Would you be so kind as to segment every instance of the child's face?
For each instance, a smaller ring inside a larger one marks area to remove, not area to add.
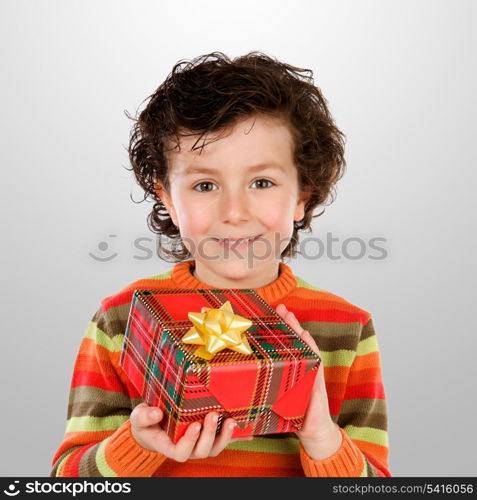
[[[199,136],[181,137],[181,151],[171,153],[169,157],[169,171],[170,193],[158,188],[157,193],[165,204],[175,225],[179,227],[184,244],[196,261],[195,276],[206,284],[223,288],[254,288],[266,285],[277,278],[280,254],[287,246],[293,233],[293,222],[303,218],[307,196],[299,192],[298,173],[292,158],[292,136],[286,124],[274,118],[258,116],[247,118],[234,126],[229,134],[213,142],[214,134],[205,138],[208,143],[199,155],[200,150],[190,151]],[[259,236],[256,241],[228,246],[220,243],[217,239],[238,239]],[[210,168],[210,172],[195,171]]]

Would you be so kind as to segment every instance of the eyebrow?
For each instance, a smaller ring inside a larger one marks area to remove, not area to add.
[[[196,166],[191,166],[187,167],[184,171],[184,175],[190,175],[198,173],[213,174],[220,172],[215,169],[202,166],[198,165]],[[277,168],[285,172],[285,168],[280,164],[272,162],[266,162],[262,163],[248,167],[247,170],[252,172],[272,168]]]

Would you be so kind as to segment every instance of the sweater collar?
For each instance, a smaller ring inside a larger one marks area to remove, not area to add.
[[[279,262],[279,275],[276,280],[265,286],[253,289],[254,291],[264,299],[268,304],[276,303],[290,293],[296,286],[297,281],[290,267],[282,262]],[[172,279],[178,288],[209,289],[217,288],[201,282],[193,275],[193,270],[195,266],[195,260],[188,260],[175,264],[172,270]]]

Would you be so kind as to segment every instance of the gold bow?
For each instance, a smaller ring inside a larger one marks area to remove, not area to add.
[[[202,307],[201,312],[188,312],[188,318],[195,325],[187,331],[181,341],[188,344],[197,344],[201,346],[193,354],[209,361],[216,353],[226,348],[229,348],[237,352],[244,354],[251,354],[252,350],[243,332],[247,330],[253,323],[249,320],[234,313],[230,301],[226,301],[219,309],[215,309]]]

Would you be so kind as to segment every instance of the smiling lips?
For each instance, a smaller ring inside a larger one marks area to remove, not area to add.
[[[215,239],[220,245],[225,246],[229,246],[240,247],[245,246],[253,242],[257,239],[258,239],[260,235],[256,235],[258,236],[236,239],[228,239],[230,238],[219,239],[215,238]]]

